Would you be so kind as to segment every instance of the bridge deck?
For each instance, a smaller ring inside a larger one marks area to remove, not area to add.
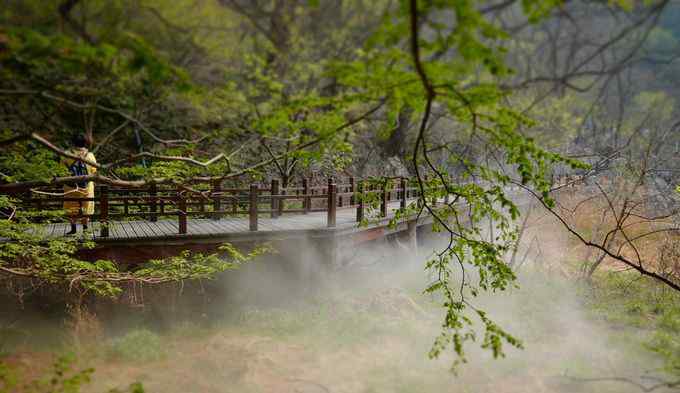
[[[352,207],[338,208],[336,216],[336,227],[327,229],[327,212],[311,212],[307,214],[287,214],[275,219],[262,216],[258,218],[258,230],[254,232],[249,230],[249,220],[247,216],[239,217],[226,217],[218,219],[198,218],[187,220],[187,234],[178,234],[178,223],[176,219],[164,219],[153,222],[144,220],[124,221],[113,221],[109,223],[109,237],[103,238],[99,236],[99,222],[92,223],[88,235],[93,240],[100,242],[132,242],[154,240],[166,240],[185,241],[193,239],[217,238],[226,239],[237,237],[242,238],[250,237],[265,238],[274,238],[297,233],[320,233],[353,231],[359,229],[356,220],[356,208]],[[45,235],[49,237],[63,236],[70,228],[69,223],[56,223],[45,226]],[[387,216],[385,220],[390,218],[399,207],[399,201],[388,203]],[[373,223],[369,228],[379,226]],[[80,232],[77,236],[83,236]]]

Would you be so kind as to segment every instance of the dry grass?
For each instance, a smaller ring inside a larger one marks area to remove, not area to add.
[[[650,219],[664,214],[657,211],[655,206],[648,202],[649,198],[648,192],[643,188],[631,195],[618,196],[610,194],[606,196],[598,189],[582,187],[560,193],[558,197],[558,211],[563,218],[587,240],[601,244],[607,243],[608,249],[623,256],[629,260],[643,265],[646,269],[679,277],[680,269],[671,261],[678,260],[674,256],[680,254],[680,234],[676,231],[663,231],[674,226],[673,217],[666,218]],[[582,266],[583,262],[592,263],[600,257],[600,251],[583,245],[579,240],[572,236],[566,241],[568,245],[566,259]],[[605,257],[597,269],[616,270],[625,270],[631,267],[609,257]],[[555,220],[550,220],[547,231],[559,230],[559,226]],[[616,222],[622,210],[630,213],[620,225]],[[619,227],[625,231],[625,235],[621,230],[615,231]],[[539,230],[546,231],[545,226]]]

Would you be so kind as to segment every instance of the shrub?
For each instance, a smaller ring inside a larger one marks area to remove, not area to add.
[[[109,352],[112,356],[123,360],[138,361],[145,361],[161,359],[165,355],[160,338],[157,334],[145,329],[137,329],[129,332],[123,336],[112,341]]]

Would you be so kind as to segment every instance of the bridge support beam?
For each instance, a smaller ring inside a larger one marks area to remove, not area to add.
[[[339,246],[339,242],[337,236],[331,236],[327,238],[322,242],[324,260],[323,261],[326,268],[332,269],[337,268],[340,261],[339,254],[340,253]]]
[[[417,219],[412,220],[407,222],[406,238],[408,247],[413,254],[417,256],[418,252],[417,229]]]

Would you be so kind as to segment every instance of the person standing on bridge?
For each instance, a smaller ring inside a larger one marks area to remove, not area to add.
[[[89,215],[94,214],[94,201],[89,199],[94,199],[94,182],[90,181],[82,181],[64,186],[64,197],[71,200],[64,200],[63,207],[66,211],[71,224],[71,228],[67,235],[71,235],[77,233],[77,222],[79,218],[83,226],[83,231],[87,230],[88,226]],[[70,151],[70,153],[82,159],[92,163],[97,163],[94,154],[88,151],[86,137],[81,134],[76,134],[72,140],[73,147]],[[91,175],[96,173],[97,168],[81,160],[68,158],[62,162],[67,166],[71,176],[80,176]]]

